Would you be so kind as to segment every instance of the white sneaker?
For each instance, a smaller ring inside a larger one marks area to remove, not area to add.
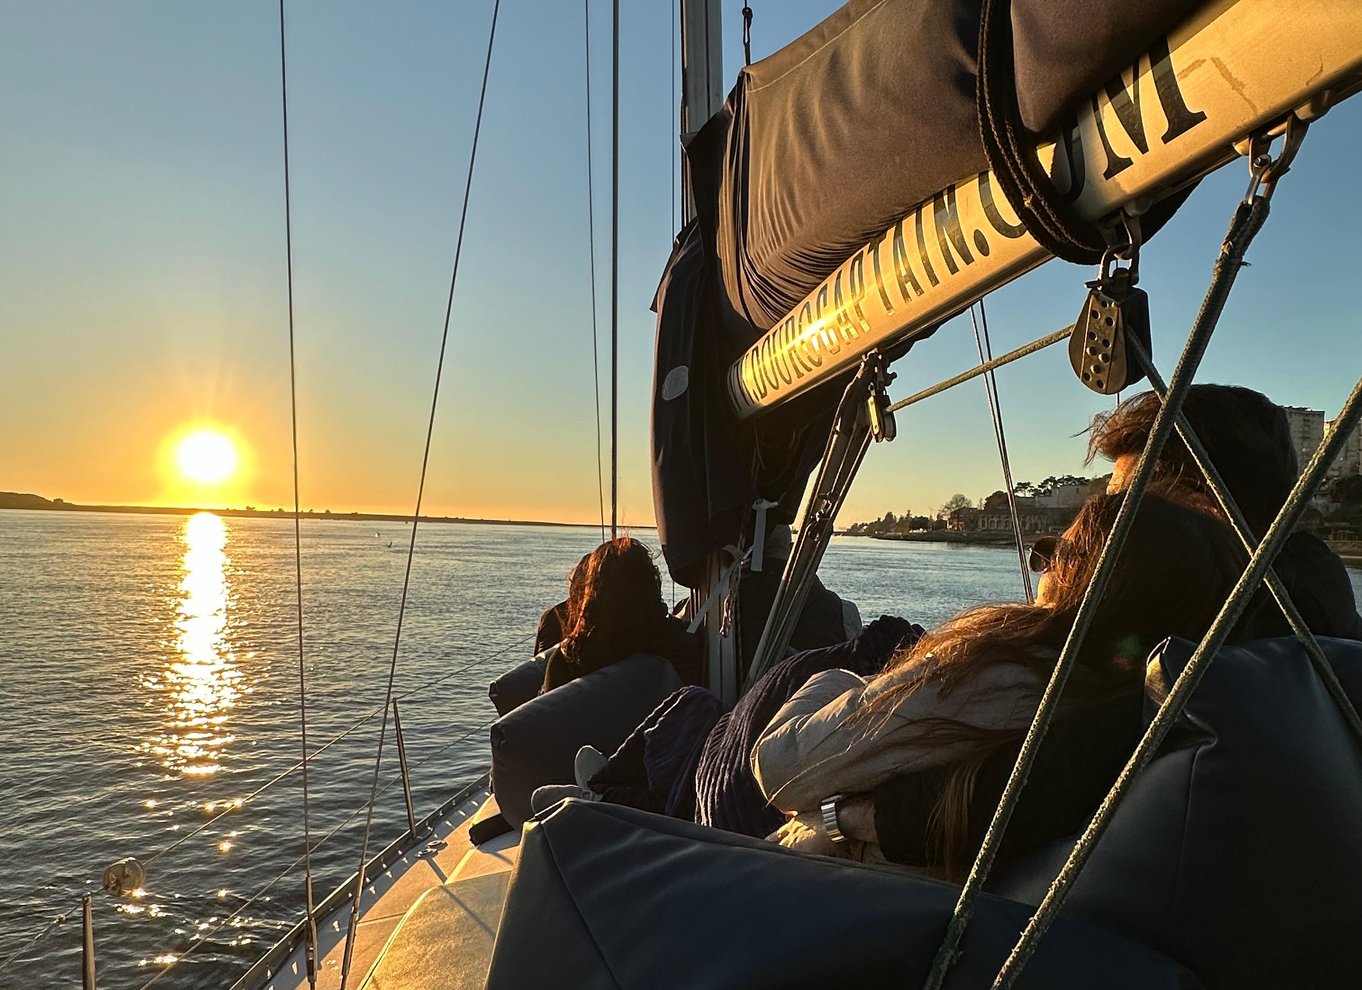
[[[601,795],[594,792],[587,788],[569,784],[551,784],[542,786],[534,790],[531,796],[531,807],[536,814],[545,812],[563,800],[573,798],[589,801],[602,801]]]
[[[574,765],[574,777],[576,784],[580,787],[589,789],[591,779],[608,763],[608,758],[598,750],[589,744],[580,748],[575,758]]]

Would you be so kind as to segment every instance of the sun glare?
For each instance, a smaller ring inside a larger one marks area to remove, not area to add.
[[[176,460],[180,473],[185,479],[202,484],[216,484],[228,480],[235,473],[239,460],[237,450],[231,439],[217,431],[204,429],[192,432],[179,442],[176,448]]]

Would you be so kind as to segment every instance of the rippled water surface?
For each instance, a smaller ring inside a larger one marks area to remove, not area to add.
[[[300,759],[293,525],[286,520],[0,511],[0,671],[9,709],[0,727],[0,834],[5,852],[5,896],[0,897],[0,962],[65,910],[73,916],[0,975],[2,988],[79,984],[79,896],[97,887],[103,869],[124,855],[149,863],[145,887],[132,898],[94,897],[101,988],[139,988],[181,956],[156,987],[223,987],[296,918],[302,895],[296,872],[259,895],[301,855],[301,788],[297,773],[250,796]],[[536,616],[563,596],[567,568],[597,542],[597,529],[427,524],[419,532],[396,678],[419,816],[486,768],[487,681],[527,655]],[[308,738],[314,751],[381,706],[392,650],[409,530],[404,524],[316,520],[302,524]],[[866,620],[890,611],[930,625],[968,604],[1019,595],[1015,555],[1008,550],[836,539],[820,572],[828,586],[857,602]],[[329,747],[311,767],[313,841],[334,832],[313,858],[319,897],[355,870],[378,733],[375,719]],[[383,846],[406,825],[399,788],[389,786],[377,803],[371,849]],[[380,780],[387,786],[397,775],[397,754],[387,746]]]

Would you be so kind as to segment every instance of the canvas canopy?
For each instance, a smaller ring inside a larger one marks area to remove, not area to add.
[[[653,409],[654,504],[666,559],[676,580],[693,586],[700,562],[713,549],[738,542],[744,515],[757,497],[781,503],[776,515],[792,517],[798,495],[821,451],[839,391],[836,380],[750,424],[737,425],[718,381],[725,369],[866,241],[951,182],[987,168],[975,100],[981,4],[976,0],[854,0],[781,51],[744,69],[723,108],[686,146],[698,226],[684,233],[660,287]],[[1011,46],[1020,124],[1038,136],[1061,125],[1102,82],[1117,74],[1195,6],[1192,0],[1011,0]]]

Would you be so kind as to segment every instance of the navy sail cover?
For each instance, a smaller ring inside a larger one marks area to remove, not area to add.
[[[986,168],[975,94],[980,0],[853,0],[783,50],[742,70],[723,108],[685,147],[698,221],[680,234],[657,297],[658,333],[653,402],[654,506],[666,560],[676,581],[694,586],[703,560],[713,549],[737,543],[746,513],[757,496],[782,503],[776,514],[788,519],[824,444],[840,388],[833,382],[748,425],[739,426],[727,408],[721,386],[726,368],[862,245],[939,189]],[[1010,0],[1010,17],[1020,125],[1038,137],[1059,127],[1103,82],[1118,74],[1197,5],[1189,0]]]

